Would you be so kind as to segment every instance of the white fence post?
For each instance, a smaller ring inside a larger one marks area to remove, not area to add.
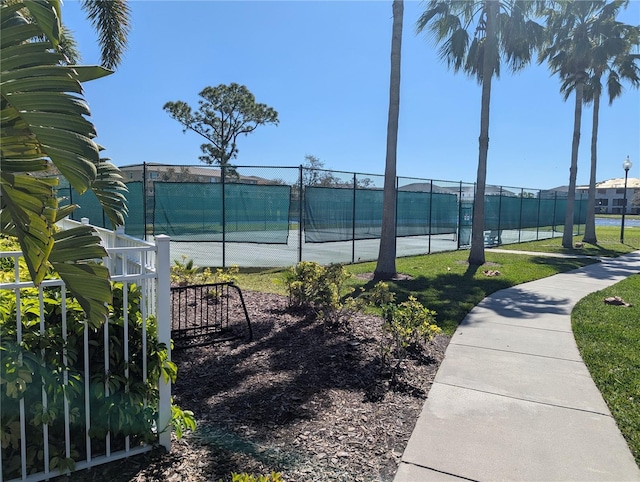
[[[157,299],[158,342],[166,344],[170,361],[171,357],[170,345],[171,341],[170,300],[170,238],[165,235],[159,235],[155,237],[157,250],[156,261],[157,289],[156,293]],[[165,447],[168,452],[171,448],[171,381],[166,382],[161,375],[159,382],[158,426],[159,434],[159,444]]]

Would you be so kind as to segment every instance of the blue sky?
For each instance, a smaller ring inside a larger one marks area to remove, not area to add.
[[[182,100],[196,107],[199,93],[204,87],[234,82],[246,85],[260,102],[273,106],[279,113],[280,126],[260,126],[254,133],[239,140],[237,165],[299,166],[307,153],[321,159],[327,168],[376,174],[384,173],[386,143],[392,15],[391,1],[130,1],[133,25],[125,58],[115,75],[85,84],[85,92],[98,133],[98,142],[107,148],[106,153],[117,166],[148,162],[197,165],[203,138],[192,132],[183,133],[180,125],[161,109],[166,101]],[[438,59],[435,45],[423,35],[416,35],[415,23],[424,6],[423,2],[405,1],[400,120],[397,175],[430,179],[473,182],[476,178],[481,87],[472,79],[452,72]],[[573,124],[573,97],[565,103],[559,93],[559,82],[544,65],[535,64],[514,75],[506,71],[493,83],[487,180],[491,184],[531,188],[549,188],[568,184]],[[629,87],[610,107],[605,99],[601,104],[598,158],[598,181],[623,176],[622,163],[628,154],[634,164],[629,177],[640,177],[640,92]],[[62,19],[78,41],[85,65],[99,62],[96,36],[77,1],[66,0]],[[588,184],[592,109],[584,108],[577,183]],[[634,0],[619,19],[640,25],[640,0]]]

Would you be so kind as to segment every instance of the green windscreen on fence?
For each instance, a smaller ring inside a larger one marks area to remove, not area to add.
[[[153,227],[154,234],[166,234],[176,241],[221,241],[250,243],[287,244],[291,187],[283,185],[256,185],[236,183],[225,184],[213,183],[155,182],[154,194]]]
[[[82,218],[88,218],[90,224],[100,227],[112,229],[112,225],[108,218],[104,213],[103,209],[94,193],[90,189],[81,195],[65,181],[58,189],[59,205],[64,206],[74,204],[79,206],[70,214],[70,219],[80,222]]]
[[[354,238],[354,202],[358,190],[347,188],[309,187],[304,190],[304,204],[305,220],[304,224],[305,242],[310,243],[318,243],[336,241],[347,241]],[[376,226],[371,226],[362,234],[355,232],[355,239],[364,239],[376,236],[369,234],[375,228],[379,229],[382,212],[382,191],[372,191],[369,195],[360,194],[360,199],[366,197],[369,202],[365,213],[370,219],[370,224],[375,222]],[[379,198],[374,194],[378,193]]]
[[[453,194],[409,191],[399,191],[397,199],[397,236],[410,236],[436,234],[450,234],[456,232],[458,220],[458,207],[457,196]]]
[[[137,182],[130,182],[126,184],[128,191],[126,194],[127,200],[128,213],[125,218],[125,234],[143,239],[146,233],[145,228],[145,210],[144,187],[143,183],[139,181]]]
[[[538,227],[555,229],[564,225],[567,202],[567,198],[543,198],[497,195],[487,195],[485,199],[485,230],[513,230]],[[581,197],[575,200],[574,215],[574,224],[584,224],[586,220],[586,200]]]
[[[305,242],[316,243],[379,238],[381,234],[383,191],[378,189],[328,188],[310,186],[305,189]],[[455,233],[457,228],[457,196],[450,194],[407,191],[398,191],[397,196],[397,226],[396,233],[398,237],[436,234]]]

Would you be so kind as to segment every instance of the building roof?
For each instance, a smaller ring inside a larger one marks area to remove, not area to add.
[[[614,179],[610,179],[596,184],[596,188],[604,189],[609,188],[624,188],[625,184],[625,178],[615,178]],[[640,178],[627,178],[627,188],[640,188]]]

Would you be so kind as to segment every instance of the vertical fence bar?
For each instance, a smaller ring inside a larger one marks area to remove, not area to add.
[[[536,240],[539,240],[540,220],[541,201],[542,193],[540,189],[538,192],[538,202],[537,211],[536,232]]]
[[[302,262],[302,247],[303,239],[304,219],[303,210],[304,206],[303,197],[304,193],[303,182],[303,171],[304,167],[300,164],[299,171],[299,209],[298,244],[298,262]]]
[[[502,223],[501,224],[502,210],[502,206],[503,188],[504,187],[500,186],[499,196],[498,213],[498,222],[497,226],[498,236],[496,240],[496,244],[500,244],[497,242],[499,241],[501,237],[500,235]]]
[[[355,248],[356,226],[356,172],[353,175],[353,194],[352,199],[353,197],[352,214],[352,256],[351,263],[355,263]]]
[[[63,343],[64,341],[63,352],[63,365],[65,369],[63,375],[63,383],[66,389],[68,386],[68,372],[67,341],[68,337],[67,328],[66,288],[64,283],[61,288],[61,305],[62,327]],[[70,425],[70,417],[68,396],[63,396],[63,406],[65,425],[65,456],[67,459],[71,458]]]
[[[89,434],[91,427],[90,412],[91,414],[90,405],[90,383],[89,350],[89,340],[88,336],[89,324],[86,320],[83,323],[84,327],[83,332],[84,376],[84,383],[85,419],[85,441],[86,459],[87,463],[91,462],[92,458],[91,439]]]
[[[552,232],[552,238],[556,237],[555,236],[556,220],[557,198],[557,191],[554,191],[554,198],[553,213]]]
[[[23,480],[27,476],[26,457],[26,418],[24,397],[21,397],[19,403],[20,440],[21,464],[21,472]],[[22,318],[21,295],[20,288],[15,288],[16,298],[16,342],[19,347],[22,342]],[[14,259],[14,266],[15,282],[20,283],[19,257],[17,255]],[[21,351],[18,356],[18,362],[21,366],[23,359]]]
[[[156,264],[157,286],[156,300],[157,306],[157,322],[158,342],[166,345],[168,352],[168,360],[171,360],[171,353],[170,349],[171,343],[170,296],[170,267],[169,236],[161,235],[156,238]],[[158,410],[158,424],[159,442],[168,452],[171,448],[171,407],[170,403],[171,395],[171,381],[161,376],[158,382],[159,395]]]
[[[457,232],[457,249],[460,249],[460,235],[462,219],[462,181],[459,182],[458,205],[458,218],[457,223],[458,227]],[[475,201],[475,188],[474,190],[474,203]]]
[[[146,176],[147,178],[146,169],[146,161],[143,161],[143,173],[142,186],[143,192],[142,196],[143,208],[143,239],[147,240],[147,197]],[[152,223],[154,223],[156,219],[152,218]],[[154,198],[155,196],[155,189],[154,191]],[[152,229],[152,232],[156,230]],[[155,207],[155,201],[154,204]]]
[[[50,472],[49,441],[49,428],[48,423],[42,423],[43,435],[43,457],[44,473],[47,474]],[[44,315],[44,301],[43,288],[39,286],[38,290],[39,316],[39,321],[40,335],[44,338],[46,330]],[[44,379],[42,376],[42,413],[48,413],[48,399],[46,389],[46,384]],[[42,362],[42,366],[46,368],[45,353],[46,353],[44,348],[41,349]]]
[[[524,190],[525,189],[521,188],[521,193],[520,206],[519,213],[518,234],[518,243],[522,242],[521,241],[522,221],[523,199],[524,201]]]
[[[429,219],[428,234],[429,232],[428,241],[428,254],[432,253],[431,252],[432,230],[432,224],[433,202],[433,180],[430,180],[430,186],[429,209]]]
[[[109,337],[109,320],[110,319],[106,318],[103,325],[104,360],[105,382],[104,381],[105,389],[105,400],[109,397],[110,393],[109,386]],[[112,431],[108,430],[105,439],[105,455],[110,458],[111,452],[111,432]]]
[[[222,267],[225,268],[226,266],[226,201],[225,188],[226,174],[226,170],[225,166],[221,166],[221,176],[222,186],[221,190],[222,194],[222,253]]]
[[[129,393],[129,388],[130,384],[129,379],[129,309],[128,305],[129,301],[128,286],[129,288],[128,282],[124,281],[122,285],[123,295],[123,312],[123,351],[125,366],[124,374],[125,380],[126,393]],[[123,262],[122,272],[125,277],[128,273],[128,263],[125,258]],[[130,438],[128,434],[125,438],[125,451],[130,451]],[[143,283],[149,282],[148,280],[144,280]],[[127,254],[123,256],[126,258]]]

